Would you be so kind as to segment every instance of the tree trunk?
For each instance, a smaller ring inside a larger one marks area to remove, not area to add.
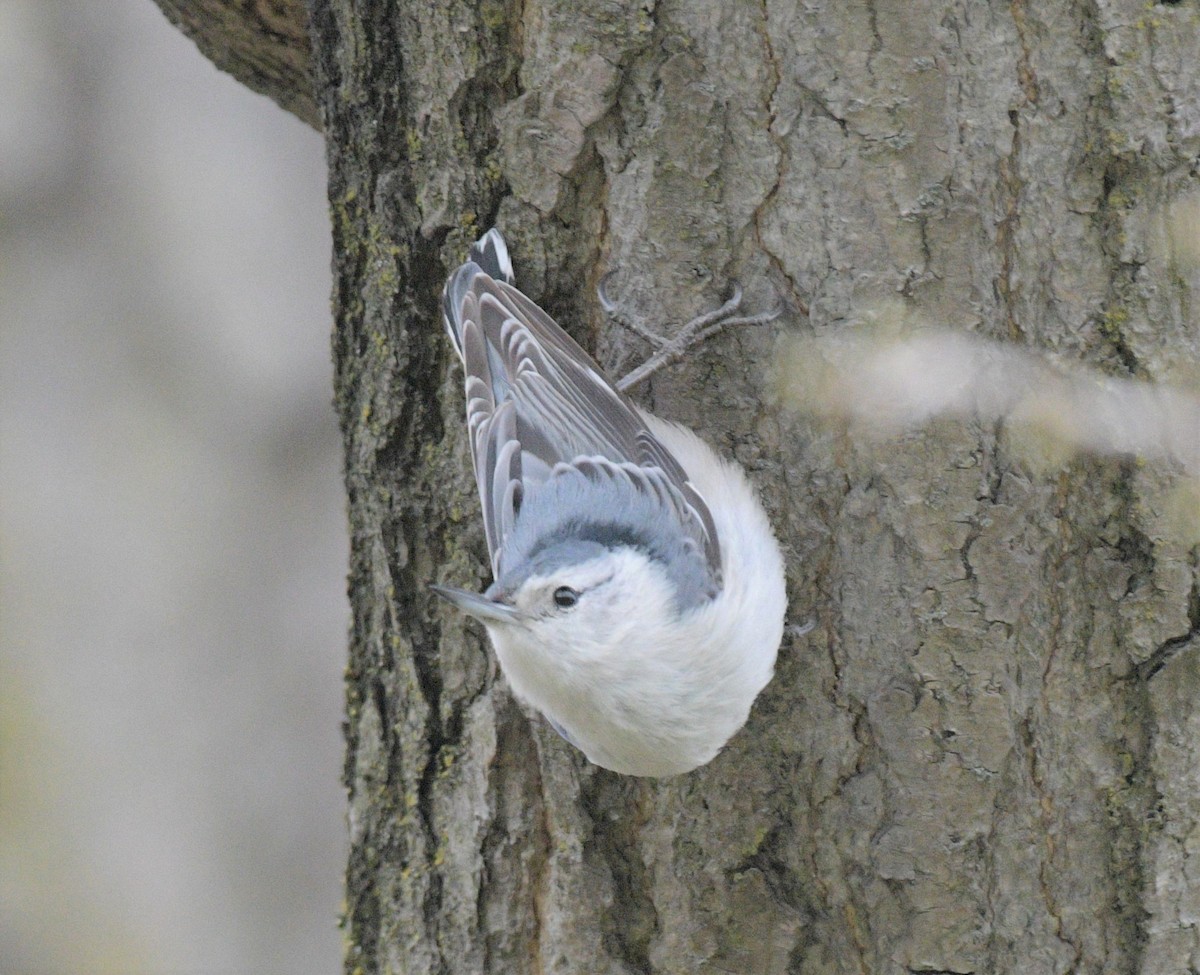
[[[1200,970],[1200,776],[1200,609],[1194,511],[1183,514],[1168,467],[1100,457],[1031,456],[1007,423],[946,419],[881,444],[790,409],[774,394],[788,363],[770,327],[724,335],[637,393],[659,415],[686,423],[749,469],[786,549],[792,622],[818,625],[786,636],[776,673],[745,728],[710,766],[672,780],[635,780],[597,769],[509,697],[480,629],[433,600],[426,584],[486,585],[487,563],[463,425],[461,374],[439,324],[438,292],[472,240],[494,222],[510,240],[520,285],[603,360],[627,360],[626,342],[600,319],[593,286],[613,267],[612,293],[650,322],[677,323],[717,303],[736,279],[754,310],[782,295],[791,310],[779,332],[832,336],[896,306],[907,320],[963,330],[1125,376],[1185,379],[1200,355],[1191,297],[1200,273],[1172,249],[1166,215],[1194,185],[1200,134],[1199,14],[1194,4],[968,2],[776,3],[380,3],[310,0],[317,97],[327,132],[335,255],[335,364],[353,539],[346,770],[352,838],[346,913],[347,972],[1164,973]]]

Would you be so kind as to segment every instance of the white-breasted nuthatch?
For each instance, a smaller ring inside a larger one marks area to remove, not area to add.
[[[437,585],[436,592],[485,625],[504,673],[516,695],[541,711],[557,731],[596,764],[629,775],[669,776],[706,764],[746,721],[752,702],[772,676],[786,608],[783,560],[766,515],[740,467],[722,459],[690,431],[639,410],[605,378],[597,364],[536,304],[516,288],[505,241],[493,228],[471,248],[468,260],[449,277],[443,296],[443,321],[465,368],[466,416],[494,581],[483,595]]]

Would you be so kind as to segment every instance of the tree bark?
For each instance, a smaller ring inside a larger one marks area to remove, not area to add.
[[[191,39],[208,59],[252,90],[268,96],[280,106],[314,128],[320,129],[320,118],[311,77],[311,47],[308,34],[307,11],[303,0],[153,0],[174,26]]]
[[[629,352],[599,316],[593,286],[606,269],[619,268],[611,290],[647,320],[673,324],[715,304],[736,279],[755,308],[782,294],[792,311],[781,330],[833,336],[897,305],[908,319],[972,332],[1120,375],[1178,379],[1200,356],[1192,305],[1198,269],[1172,252],[1166,215],[1194,187],[1200,128],[1195,5],[942,2],[766,3],[363,3],[311,0],[316,90],[327,134],[335,253],[335,370],[353,540],[346,769],[352,839],[346,917],[347,972],[1162,973],[1200,969],[1198,842],[1200,835],[1200,603],[1193,513],[1180,518],[1174,471],[1115,458],[1031,456],[1007,423],[944,420],[881,444],[791,410],[772,393],[787,362],[769,328],[723,336],[639,392],[647,407],[691,426],[746,467],[761,490],[788,557],[792,622],[817,619],[815,631],[786,637],[775,676],[744,729],[711,765],[675,780],[636,780],[597,770],[509,697],[480,631],[431,599],[429,581],[484,586],[488,572],[462,421],[461,376],[438,322],[440,285],[477,235],[495,222],[510,239],[520,285],[604,361]]]

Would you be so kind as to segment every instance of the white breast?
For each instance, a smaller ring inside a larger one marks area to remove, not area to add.
[[[670,611],[664,575],[646,558],[632,553],[620,573],[632,589],[627,602],[618,594],[614,612],[597,625],[560,631],[543,630],[532,640],[526,630],[489,628],[502,668],[515,692],[548,716],[596,764],[625,774],[655,776],[674,775],[707,763],[745,722],[753,701],[771,677],[782,634],[786,604],[783,560],[763,509],[740,468],[722,460],[690,431],[643,413],[648,427],[678,460],[708,504],[716,526],[722,553],[724,584],[718,598],[681,618]]]

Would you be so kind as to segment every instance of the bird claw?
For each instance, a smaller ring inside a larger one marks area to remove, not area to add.
[[[602,309],[609,319],[642,338],[657,350],[668,344],[668,339],[648,328],[645,324],[629,315],[622,307],[620,303],[610,298],[607,291],[608,282],[619,272],[619,268],[613,268],[602,277],[596,287],[597,298]]]
[[[785,306],[782,300],[776,295],[776,305],[772,309],[751,316],[733,317],[725,320],[721,323],[723,327],[766,324],[778,319],[784,312]]]
[[[813,617],[801,624],[790,624],[786,626],[786,631],[792,638],[799,638],[813,631],[817,625],[817,620]]]
[[[618,303],[610,299],[607,294],[607,286],[609,281],[616,276],[619,270],[618,268],[611,269],[602,276],[596,287],[597,298],[603,311],[611,317],[617,314],[619,310]]]

